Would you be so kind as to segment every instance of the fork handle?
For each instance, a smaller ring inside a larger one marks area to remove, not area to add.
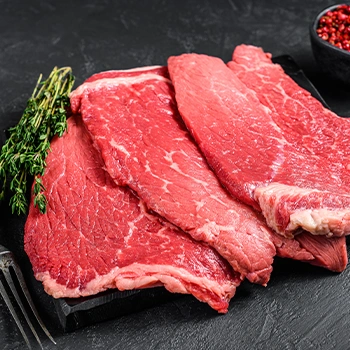
[[[0,254],[3,253],[11,253],[9,249],[8,249],[2,245],[0,243]]]

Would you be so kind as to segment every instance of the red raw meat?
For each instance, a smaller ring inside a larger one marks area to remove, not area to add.
[[[137,156],[138,161],[140,151],[137,147],[145,148],[145,139],[147,147],[156,152],[162,153],[162,150],[154,149],[159,139],[166,139],[168,150],[167,152],[172,152],[170,147],[174,146],[176,150],[182,144],[187,153],[191,154],[196,160],[197,167],[189,161],[188,166],[192,173],[203,173],[209,175],[203,175],[212,180],[212,185],[216,192],[221,193],[226,202],[227,199],[207,168],[199,154],[197,149],[188,138],[182,127],[177,115],[175,108],[172,104],[173,92],[169,86],[165,85],[165,90],[169,96],[164,96],[164,92],[160,95],[164,104],[167,98],[171,103],[170,107],[166,106],[166,110],[170,110],[170,113],[176,122],[169,120],[168,114],[162,122],[165,133],[160,130],[151,132],[154,120],[150,119],[141,127],[147,132],[142,132],[141,129],[133,131],[137,123],[130,123],[130,110],[125,110],[130,102],[123,91],[120,92],[117,86],[121,83],[128,83],[128,81],[112,81],[107,79],[131,76],[139,76],[145,74],[151,73],[166,77],[168,77],[167,69],[164,67],[151,67],[147,69],[142,68],[125,71],[112,71],[96,74],[85,82],[96,82],[97,85],[85,84],[74,93],[71,100],[72,100],[73,109],[78,110],[80,107],[81,99],[84,98],[84,104],[89,114],[96,114],[97,121],[93,115],[89,123],[94,122],[95,126],[98,127],[98,120],[100,120],[99,111],[107,105],[103,101],[103,97],[111,101],[110,105],[112,108],[118,94],[126,105],[120,112],[120,105],[115,106],[118,110],[108,110],[111,114],[100,125],[108,121],[108,128],[116,128],[115,122],[119,117],[119,113],[126,118],[125,122],[127,132],[123,132],[123,125],[118,133],[114,133],[113,136],[118,135],[118,142],[123,145],[127,141],[128,151],[130,151],[130,145],[134,145],[132,149]],[[164,195],[169,196],[169,193],[163,193],[165,181],[160,178],[156,179],[154,177],[146,178],[143,176],[145,172],[139,165],[135,169],[135,157],[134,162],[130,162],[130,157],[124,160],[125,154],[119,152],[118,157],[121,157],[121,161],[120,166],[116,151],[109,148],[108,142],[104,147],[103,135],[101,135],[101,142],[106,154],[107,162],[110,164],[112,173],[118,181],[126,182],[121,177],[131,178],[131,176],[126,168],[120,170],[121,166],[130,165],[134,176],[136,176],[136,180],[142,183],[132,185],[134,190],[139,191],[142,184],[145,180],[148,188],[142,188],[142,193],[149,202],[152,195],[156,195],[161,204],[157,207],[157,203],[153,203],[153,209],[158,209],[161,214],[165,215],[165,210],[169,211],[168,218],[175,220],[177,224],[188,229],[188,224],[186,224],[186,216],[190,215],[190,224],[195,227],[195,222],[191,216],[191,211],[194,206],[187,206],[192,203],[184,203],[183,207],[189,208],[188,211],[181,211],[182,206],[171,208],[176,201],[182,202],[186,198],[182,198],[182,194],[172,193],[176,200],[172,200],[168,202],[166,208],[162,208]],[[265,224],[257,214],[248,214],[253,216],[254,220],[269,233],[271,242],[276,246],[278,256],[310,262],[312,264],[319,265],[334,271],[341,271],[345,268],[347,260],[347,254],[344,239],[339,239],[327,243],[325,247],[324,257],[319,258],[319,249],[315,249],[315,245],[304,243],[305,239],[303,239],[304,233],[297,236],[295,240],[286,239],[278,236],[273,232],[267,229]],[[170,164],[168,162],[155,164],[157,172],[162,176],[168,173]],[[144,87],[144,83],[142,81],[130,87],[124,87],[131,95],[131,100],[138,89]],[[249,211],[246,206],[229,199],[228,202],[235,206],[238,214],[241,208],[243,214]],[[196,193],[200,195],[204,192],[195,189],[185,192],[185,194],[192,193],[192,195],[187,199],[198,202],[199,198]],[[188,176],[181,176],[174,179],[174,181],[178,181],[183,186],[188,180]],[[179,138],[175,144],[171,136],[174,131],[181,134],[182,142]],[[176,155],[179,162],[187,162],[188,158],[182,153]],[[150,111],[148,107],[143,110],[137,110],[142,116],[150,116]],[[146,103],[148,97],[139,96],[137,100],[141,105]],[[176,210],[181,213],[180,220],[176,220]],[[149,168],[148,159],[140,158]],[[100,88],[103,93],[111,87],[114,91],[109,91],[105,94],[99,92]],[[176,191],[179,186],[171,186],[172,191]],[[113,157],[117,158],[115,166],[115,160],[110,159],[111,153]],[[167,129],[171,133],[165,137]],[[158,116],[164,115],[164,106],[162,112]],[[142,118],[138,122],[145,123]],[[164,158],[162,154],[157,159]],[[197,234],[192,230],[191,235]],[[269,247],[268,255],[272,251]],[[195,186],[193,183],[186,186]],[[153,92],[150,97],[154,99]],[[197,166],[202,165],[203,170]],[[161,165],[163,169],[157,169]],[[173,170],[171,176],[175,176]],[[151,118],[158,118],[156,115]],[[117,119],[113,119],[116,114]],[[132,124],[132,128],[127,124]],[[242,254],[240,251],[238,257]],[[159,119],[156,124],[160,123]],[[86,94],[85,98],[82,94]],[[181,223],[182,219],[185,223]]]
[[[335,272],[341,272],[346,268],[348,260],[346,241],[345,237],[334,237],[328,238],[325,236],[318,236],[312,235],[305,231],[295,236],[294,239],[289,239],[275,233],[272,239],[277,251],[277,256],[307,262],[313,265],[323,267]]]
[[[272,159],[278,158],[278,140],[267,136],[272,130],[274,124],[261,120],[261,116],[267,116],[267,108],[261,105],[254,92],[248,89],[227,67],[220,59],[203,55],[190,54],[169,58],[169,69],[171,78],[174,84],[179,111],[186,125],[220,180],[233,195],[259,210],[261,210],[254,198],[254,190],[265,184],[263,180],[269,177],[273,171],[275,163],[271,164],[270,157],[272,153]],[[308,233],[299,229],[299,234],[295,236],[295,240],[287,239],[274,233],[271,238],[276,247],[278,256],[288,258],[305,261],[338,272],[343,271],[347,264],[346,242],[344,237],[330,239],[321,236],[307,237]]]
[[[265,217],[269,226],[279,233],[291,238],[302,228],[314,234],[332,236],[343,236],[350,232],[350,196],[348,192],[350,160],[349,141],[349,121],[338,117],[326,109],[307,92],[294,83],[283,71],[280,66],[272,64],[270,60],[261,50],[258,56],[254,47],[241,46],[240,51],[241,63],[230,63],[230,70],[220,59],[203,55],[189,54],[169,58],[169,70],[176,92],[176,100],[182,117],[201,149],[207,160],[224,186],[237,198],[261,211]]]
[[[270,225],[280,232],[291,233],[301,227],[315,234],[322,234],[338,236],[348,234],[350,230],[350,197],[348,188],[350,183],[350,121],[339,117],[325,107],[307,91],[298,86],[283,70],[279,65],[272,63],[270,54],[264,53],[262,49],[252,46],[241,45],[236,48],[233,55],[233,61],[228,63],[229,67],[244,84],[255,93],[261,104],[268,108],[270,117],[285,146],[279,151],[279,156],[284,158],[278,166],[278,170],[266,187],[256,189],[255,197]]]
[[[91,295],[113,287],[122,290],[163,286],[172,292],[193,294],[197,299],[207,303],[213,308],[222,313],[227,312],[229,301],[240,282],[239,275],[211,248],[192,239],[186,234],[161,218],[147,212],[145,204],[133,195],[129,189],[117,186],[105,170],[103,161],[79,116],[73,116],[68,121],[68,132],[61,138],[55,138],[51,144],[52,151],[48,154],[46,171],[43,177],[48,200],[47,214],[40,214],[31,201],[29,215],[25,227],[25,249],[31,261],[36,278],[43,282],[46,292],[56,297],[75,297]]]
[[[271,239],[271,232],[259,215],[243,204],[233,199],[222,187],[202,156],[183,124],[176,108],[172,85],[166,74],[160,76],[158,69],[151,67],[149,73],[145,75],[145,70],[131,70],[128,78],[124,72],[113,71],[101,73],[91,78],[72,93],[71,104],[74,112],[80,111],[84,122],[101,152],[108,172],[117,183],[130,186],[145,203],[148,207],[185,231],[197,240],[206,242],[218,251],[242,277],[246,277],[253,282],[264,284],[268,282],[272,269],[271,265],[276,251]]]

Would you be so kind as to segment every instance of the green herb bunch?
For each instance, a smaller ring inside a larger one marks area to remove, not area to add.
[[[74,78],[70,67],[59,68],[55,67],[47,79],[43,81],[41,74],[32,95],[28,102],[23,114],[18,124],[9,130],[9,137],[1,150],[0,159],[0,184],[2,183],[0,190],[0,200],[4,198],[7,182],[10,181],[10,190],[13,194],[10,200],[10,205],[13,213],[21,214],[26,213],[28,205],[25,194],[26,194],[27,183],[28,177],[34,176],[34,184],[33,188],[34,196],[34,205],[38,207],[41,213],[46,213],[47,200],[44,194],[45,189],[42,179],[46,165],[46,158],[50,149],[50,142],[53,136],[57,135],[61,137],[67,128],[66,114],[70,104],[69,95],[72,89],[74,82]]]

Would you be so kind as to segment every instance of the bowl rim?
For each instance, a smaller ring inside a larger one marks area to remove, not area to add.
[[[342,5],[345,5],[350,6],[350,4],[342,3],[338,3],[340,4],[335,4],[327,7],[325,8],[315,17],[310,26],[310,33],[314,39],[315,40],[326,47],[330,49],[335,51],[337,53],[342,55],[346,57],[350,57],[350,52],[347,51],[343,49],[341,49],[331,44],[327,41],[319,37],[316,31],[319,21],[324,14],[329,11],[331,11],[337,8]]]

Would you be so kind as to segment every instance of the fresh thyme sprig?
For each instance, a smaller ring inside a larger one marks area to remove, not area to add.
[[[28,176],[34,176],[34,184],[33,188],[34,196],[34,205],[38,207],[41,213],[46,213],[47,200],[44,194],[45,188],[41,178],[44,173],[46,165],[46,158],[50,149],[50,141],[55,134],[61,137],[67,128],[66,117],[67,110],[70,104],[69,95],[72,89],[74,82],[74,78],[70,67],[59,68],[55,67],[47,79],[43,81],[41,74],[32,95],[28,102],[23,114],[18,124],[9,130],[10,135],[6,142],[2,148],[0,156],[0,185],[2,183],[0,190],[0,200],[4,198],[7,181],[10,181],[10,190],[13,194],[10,200],[10,205],[13,213],[21,214],[26,213],[28,204],[25,196]]]

